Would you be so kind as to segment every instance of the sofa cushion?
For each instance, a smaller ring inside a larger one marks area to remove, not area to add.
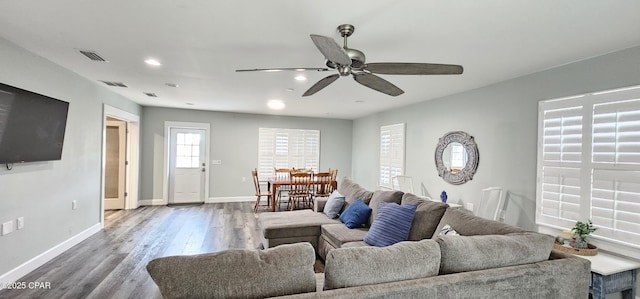
[[[434,234],[439,223],[448,206],[447,204],[422,198],[413,194],[405,193],[402,198],[401,204],[418,204],[409,234],[408,240],[415,241],[427,238],[431,238]]]
[[[318,213],[307,209],[305,210],[288,211],[273,213],[263,213],[259,214],[258,225],[261,230],[263,237],[267,239],[300,237],[303,236],[320,236],[320,225],[340,222],[336,220],[327,218],[323,213]]]
[[[342,195],[336,190],[334,190],[329,197],[324,207],[323,211],[325,215],[330,218],[337,218],[339,213],[341,210],[345,202],[345,197]]]
[[[331,251],[327,254],[324,271],[325,275],[324,290],[365,285],[369,285],[429,277],[438,275],[440,260],[440,251],[437,243],[433,240],[424,240],[417,242],[402,242],[386,247],[361,247],[339,248]]]
[[[553,246],[554,240],[553,236],[532,232],[527,233],[516,233],[504,235],[451,236],[447,235],[438,237],[441,253],[441,259],[440,274],[446,274],[518,265],[533,263],[548,260]]]
[[[447,209],[441,219],[436,230],[439,231],[447,224],[457,231],[461,235],[465,236],[480,235],[487,235],[491,234],[496,235],[502,235],[510,233],[527,232],[526,230],[520,228],[496,221],[490,220],[475,216],[469,211],[462,209],[447,208]],[[432,238],[437,238],[437,234],[433,234]]]
[[[232,249],[215,253],[187,256],[176,256],[157,258],[148,263],[147,269],[153,280],[158,286],[163,298],[259,298],[315,291],[316,287],[313,266],[315,262],[315,253],[313,247],[307,243],[299,243],[278,246],[272,249],[260,250]],[[278,279],[265,279],[274,277]]]
[[[372,209],[359,199],[358,199],[353,202],[340,214],[339,219],[344,223],[346,227],[350,228],[354,228],[361,227],[366,223],[370,216]]]
[[[321,233],[324,238],[336,248],[340,248],[344,244],[350,242],[359,241],[363,241],[364,237],[367,233],[367,228],[362,228],[348,229],[345,225],[341,224],[326,224],[321,227]]]
[[[400,204],[404,193],[401,191],[393,190],[395,191],[376,190],[373,194],[369,206],[373,209],[367,223],[370,227],[375,219],[378,207],[380,202],[395,203]]]
[[[339,193],[345,196],[345,208],[350,204],[357,199],[361,199],[365,204],[369,204],[373,194],[373,192],[367,190],[356,183],[349,178],[345,177],[338,185],[337,189]]]
[[[377,216],[371,227],[365,236],[364,241],[368,244],[380,247],[389,246],[399,242],[407,240],[416,209],[417,204],[399,205],[394,203],[380,202],[377,212]]]

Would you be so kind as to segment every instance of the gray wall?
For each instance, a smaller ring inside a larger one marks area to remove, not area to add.
[[[100,222],[101,186],[102,119],[103,102],[134,114],[140,114],[140,107],[101,86],[27,51],[0,37],[0,82],[70,102],[62,157],[60,161],[26,163],[13,165],[13,170],[9,171],[2,164],[0,168],[0,222],[14,221],[14,230],[17,217],[25,217],[25,228],[0,237],[0,276],[79,233]],[[78,208],[72,211],[71,204],[73,200],[77,201]]]
[[[529,229],[534,229],[537,143],[537,105],[540,100],[640,84],[640,46],[622,51],[536,73],[482,88],[397,109],[387,111],[355,120],[353,127],[354,144],[353,149],[353,177],[368,188],[376,188],[378,171],[376,167],[379,155],[379,126],[402,122],[406,123],[406,174],[414,177],[414,187],[419,195],[421,183],[426,187],[427,195],[438,199],[441,191],[446,190],[451,202],[477,204],[482,188],[500,186],[509,191],[505,222]],[[478,170],[473,180],[463,185],[455,186],[444,182],[437,174],[434,161],[434,153],[439,137],[450,131],[466,131],[474,137],[479,149],[480,159]]]
[[[258,127],[270,127],[300,129],[319,129],[321,136],[320,169],[337,168],[339,177],[351,175],[351,136],[352,120],[290,117],[218,112],[150,107],[144,107],[142,115],[141,176],[142,200],[162,199],[164,186],[163,166],[165,139],[165,121],[209,123],[211,127],[211,139],[210,160],[222,160],[221,165],[210,165],[210,198],[251,196],[254,192],[250,170],[257,167],[258,151]],[[246,181],[241,181],[244,176]]]

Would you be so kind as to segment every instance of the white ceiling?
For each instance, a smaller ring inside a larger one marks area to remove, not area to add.
[[[333,0],[325,1],[280,0],[262,1],[235,0],[231,1],[119,0],[106,1],[74,0],[42,1],[28,0],[18,1],[0,0],[0,36],[88,79],[124,82],[129,88],[104,86],[142,105],[250,113],[353,119],[383,110],[453,94],[605,53],[640,45],[640,0],[583,0],[391,1],[382,0],[352,1]],[[349,39],[349,46],[364,51],[368,62],[421,62],[459,64],[464,66],[464,74],[441,76],[405,76],[379,75],[406,91],[403,95],[393,97],[368,89],[346,76],[311,97],[300,97],[305,90],[331,72],[306,72],[308,81],[294,81],[296,72],[266,72],[236,73],[236,69],[284,67],[323,67],[323,57],[308,36],[312,33],[333,37],[342,44],[335,27],[345,23],[353,24],[357,29]],[[110,62],[104,63],[91,61],[79,53],[78,49],[95,51]],[[280,111],[268,110],[266,101],[280,98],[287,107]],[[152,56],[163,63],[161,67],[150,67],[142,61]],[[158,98],[147,97],[143,92],[156,93]],[[165,83],[179,84],[178,88],[168,87]]]

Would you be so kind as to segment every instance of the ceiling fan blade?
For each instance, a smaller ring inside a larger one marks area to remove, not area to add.
[[[382,78],[372,74],[363,72],[361,73],[353,73],[354,80],[361,84],[365,86],[373,89],[380,92],[393,96],[397,96],[404,93],[404,91]]]
[[[302,96],[309,96],[314,94],[327,86],[337,80],[340,76],[339,74],[333,74],[322,79],[309,88]]]
[[[313,42],[319,50],[328,60],[341,65],[351,65],[351,60],[344,49],[338,44],[332,38],[319,35],[311,34],[310,36]]]
[[[329,69],[327,68],[272,68],[268,69],[239,69],[235,71],[238,72],[253,72],[257,71],[268,72],[292,71],[319,71],[317,72],[325,71],[329,71]]]
[[[396,75],[433,75],[456,74],[463,74],[463,67],[460,65],[440,64],[424,63],[367,63],[364,69],[372,73]]]

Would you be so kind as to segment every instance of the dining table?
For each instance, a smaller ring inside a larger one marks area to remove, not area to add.
[[[279,187],[291,185],[291,180],[288,178],[269,177],[267,181],[268,185],[267,188],[272,190],[271,191],[271,202],[272,212],[276,212],[276,203],[275,205],[277,191]],[[333,190],[337,190],[337,181],[332,179],[331,183]],[[312,180],[311,184],[313,185],[319,183]]]

